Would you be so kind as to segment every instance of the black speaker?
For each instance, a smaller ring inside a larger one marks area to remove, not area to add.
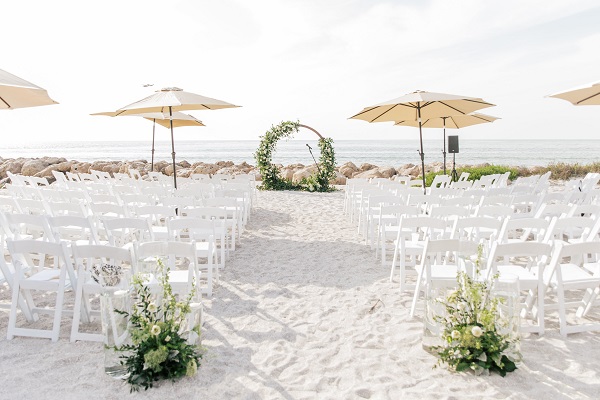
[[[448,152],[451,153],[459,153],[459,144],[458,137],[459,136],[455,135],[453,136],[449,136],[447,137],[448,141]]]

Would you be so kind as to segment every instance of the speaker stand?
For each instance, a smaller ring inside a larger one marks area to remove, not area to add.
[[[458,175],[456,169],[455,157],[456,153],[453,153],[453,168],[451,174],[451,178],[453,182],[457,182],[458,180]]]

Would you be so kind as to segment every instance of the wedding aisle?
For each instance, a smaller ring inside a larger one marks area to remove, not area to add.
[[[355,228],[342,213],[343,193],[261,192],[239,247],[221,274],[221,280],[211,299],[205,301],[205,320],[203,342],[208,351],[196,377],[183,379],[175,384],[165,382],[147,392],[132,396],[153,399],[179,398],[202,399],[384,399],[497,398],[526,399],[595,398],[600,387],[597,364],[600,353],[600,340],[597,334],[578,334],[563,339],[550,319],[546,336],[531,335],[522,341],[523,365],[504,379],[497,375],[479,377],[468,374],[453,374],[442,368],[433,369],[437,359],[421,348],[422,320],[408,318],[411,293],[399,293],[398,284],[388,282],[389,271],[374,259],[374,252],[360,240]],[[69,320],[65,319],[59,342],[27,338],[5,339],[8,312],[0,311],[0,373],[4,380],[0,388],[0,398],[79,399],[85,397],[116,399],[128,396],[129,387],[104,375],[101,344],[84,342],[68,343]],[[6,293],[2,293],[1,300],[7,301]]]

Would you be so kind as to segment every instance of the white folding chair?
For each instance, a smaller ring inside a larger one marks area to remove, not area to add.
[[[107,275],[112,280],[128,279],[135,264],[132,255],[132,250],[108,245],[81,245],[73,244],[71,248],[78,279],[75,289],[75,300],[73,321],[70,338],[71,343],[78,340],[103,341],[104,337],[101,333],[85,332],[80,332],[81,322],[89,323],[93,321],[94,317],[98,318],[101,310],[93,309],[92,297],[97,297],[102,293],[103,289],[102,285]],[[105,269],[110,268],[110,273]]]
[[[433,240],[427,239],[424,245],[423,252],[419,263],[416,267],[417,273],[417,278],[415,291],[413,297],[410,314],[411,319],[414,315],[422,287],[425,292],[430,290],[434,284],[438,287],[442,286],[452,288],[457,286],[458,271],[468,272],[465,266],[462,265],[462,259],[466,257],[470,257],[477,254],[478,248],[478,244],[474,241],[454,239],[447,239]],[[424,297],[429,298],[426,292]]]
[[[529,241],[530,242],[520,242],[500,244],[496,242],[492,245],[488,262],[486,275],[488,279],[497,274],[501,277],[512,275],[518,278],[520,290],[528,291],[525,299],[521,303],[521,317],[527,322],[521,325],[521,332],[535,332],[542,336],[544,332],[544,306],[546,286],[544,280],[544,269],[550,261],[552,249],[552,244]]]
[[[128,217],[126,218],[121,218],[107,219],[102,222],[108,237],[108,241],[111,246],[131,248],[134,242],[154,241],[154,235],[148,219],[144,218],[136,218]]]
[[[215,240],[215,222],[212,220],[205,220],[198,218],[183,217],[168,220],[167,225],[169,233],[169,240],[174,241],[195,242],[198,268],[207,269],[207,286],[201,290],[209,296],[212,296],[213,284],[213,278],[217,283],[219,279],[219,263]],[[200,259],[207,260],[201,264]]]
[[[392,282],[397,265],[400,270],[400,288],[402,292],[408,288],[406,279],[409,272],[417,272],[407,270],[406,266],[416,266],[418,257],[422,254],[425,243],[427,239],[433,239],[435,240],[447,238],[448,235],[446,222],[440,219],[432,218],[424,216],[411,217],[407,216],[402,216],[400,221],[396,239],[394,242],[394,252],[390,274],[390,282]]]
[[[600,330],[600,320],[585,319],[588,313],[597,302],[597,298],[600,291],[600,266],[598,262],[600,255],[600,241],[570,244],[558,243],[547,273],[545,274],[546,284],[556,292],[557,304],[553,305],[547,305],[547,310],[557,305],[559,312],[560,334],[565,336],[571,333]],[[575,315],[567,315],[567,310],[576,307]]]
[[[13,284],[12,299],[8,325],[7,336],[9,340],[16,336],[26,336],[44,338],[49,338],[55,342],[59,339],[65,291],[77,282],[68,251],[64,244],[32,240],[8,240],[7,245],[15,270]],[[20,307],[25,316],[32,316],[32,320],[38,320],[41,314],[49,314],[53,316],[51,329],[17,326],[18,318],[17,311]],[[43,307],[37,306],[41,299],[34,299],[34,292],[44,292],[43,303],[48,302],[48,292],[53,292],[57,295],[53,305]],[[25,271],[31,271],[31,275],[25,275]]]

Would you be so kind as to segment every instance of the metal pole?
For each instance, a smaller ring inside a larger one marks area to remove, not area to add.
[[[425,175],[424,154],[423,146],[422,131],[422,124],[421,119],[420,104],[417,105],[418,120],[419,124],[420,142],[420,153],[422,168],[422,177],[423,189],[425,195],[426,193],[426,182]]]
[[[446,133],[445,131],[446,127],[445,122],[447,117],[442,117],[443,121],[443,139],[444,143],[443,154],[443,170],[445,176],[446,174]]]
[[[174,188],[177,189],[176,172],[175,154],[174,143],[173,125],[172,116],[172,108],[173,107],[169,106],[170,124],[171,133],[172,151],[172,160],[173,170]]]
[[[306,146],[307,146],[312,157],[319,172],[319,175],[321,172],[319,166],[312,152],[312,150],[311,146],[307,143]]]
[[[152,145],[151,168],[152,173],[153,171],[154,156],[155,150],[155,129],[156,119],[153,119],[153,130],[152,141]]]

